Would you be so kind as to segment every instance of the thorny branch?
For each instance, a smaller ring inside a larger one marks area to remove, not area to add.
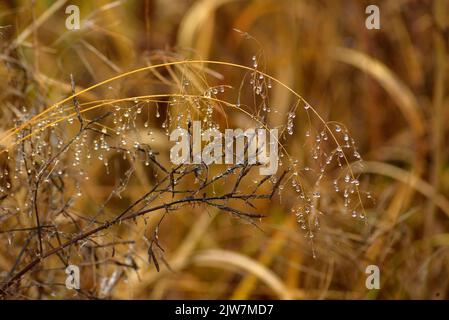
[[[92,266],[112,262],[121,268],[117,274],[122,274],[123,268],[137,269],[134,245],[138,241],[123,239],[120,232],[115,232],[123,222],[129,230],[139,217],[145,222],[150,213],[162,212],[162,216],[148,239],[148,262],[160,270],[160,261],[169,268],[159,236],[160,228],[166,217],[184,207],[213,208],[240,219],[245,219],[257,227],[254,221],[263,217],[259,204],[264,201],[268,202],[289,182],[295,203],[288,204],[309,239],[313,239],[313,233],[319,226],[316,216],[322,213],[318,210],[320,192],[306,190],[302,182],[305,173],[315,173],[317,179],[308,185],[317,187],[325,175],[336,168],[340,168],[333,182],[338,206],[346,210],[359,207],[361,202],[351,203],[352,198],[360,197],[358,189],[359,182],[349,166],[345,168],[340,159],[347,161],[346,155],[350,150],[356,159],[360,158],[347,131],[339,125],[334,125],[335,134],[331,132],[327,123],[317,131],[311,146],[313,159],[311,168],[308,162],[297,164],[284,148],[279,161],[287,169],[280,174],[255,178],[260,163],[251,164],[247,161],[216,170],[202,162],[198,164],[166,165],[167,161],[154,148],[156,143],[147,121],[143,126],[149,130],[147,139],[142,139],[142,109],[155,102],[156,118],[160,117],[159,106],[165,104],[167,108],[160,133],[168,135],[169,128],[185,125],[192,134],[192,119],[201,118],[205,128],[220,127],[213,114],[224,105],[237,109],[251,118],[251,122],[262,127],[268,126],[267,120],[269,88],[266,78],[275,79],[256,69],[258,65],[256,56],[253,68],[243,68],[247,73],[239,88],[237,104],[220,99],[227,86],[194,88],[192,79],[205,77],[196,67],[190,66],[191,80],[180,81],[177,75],[178,62],[168,62],[164,71],[150,69],[154,76],[165,85],[178,87],[187,94],[163,94],[165,100],[144,98],[102,100],[101,104],[79,103],[74,77],[70,75],[72,96],[40,113],[15,110],[18,125],[6,135],[16,134],[16,153],[8,159],[16,168],[2,167],[0,179],[2,183],[15,174],[15,186],[8,182],[8,188],[0,187],[0,222],[7,219],[7,228],[0,230],[0,235],[8,237],[9,244],[14,243],[14,262],[0,283],[0,297],[7,298],[21,293],[21,289],[38,284],[46,284],[38,277],[48,269],[50,257],[65,267],[75,259],[73,253],[76,249],[84,266]],[[81,194],[81,182],[94,160],[99,160],[107,175],[92,176],[106,185],[99,188],[99,203],[86,199],[91,196],[88,189],[87,195]],[[245,85],[250,85],[254,111],[242,109],[245,99],[243,90]],[[289,112],[286,129],[289,136],[293,134],[295,109]],[[122,261],[115,257],[117,245],[129,244],[127,253],[121,252]],[[25,190],[26,200],[20,203],[10,195]],[[99,105],[110,111],[98,117]],[[89,292],[78,291],[83,296],[96,297]],[[29,219],[15,219],[23,214],[29,214]],[[329,144],[328,134],[337,145]],[[190,147],[190,159],[196,156]],[[307,103],[303,108],[307,113],[310,107]],[[300,98],[294,108],[305,101]],[[76,202],[82,195],[83,205]],[[345,142],[341,146],[336,136]],[[248,154],[248,142],[243,153]],[[100,274],[94,271],[94,278]],[[245,77],[252,78],[246,83]]]
[[[186,205],[204,205],[217,208],[237,217],[250,220],[264,217],[264,215],[245,212],[225,204],[232,200],[241,201],[247,203],[251,200],[271,199],[286,175],[286,170],[279,178],[269,193],[260,194],[255,192],[267,179],[262,180],[251,193],[244,194],[239,191],[239,186],[242,180],[251,168],[259,165],[236,165],[217,175],[207,182],[202,184],[197,190],[179,191],[179,194],[186,193],[187,195],[179,199],[175,199],[175,185],[178,185],[183,178],[196,173],[198,168],[204,165],[192,166],[179,165],[169,171],[153,155],[152,160],[166,175],[160,180],[147,192],[127,208],[118,214],[114,219],[104,221],[98,226],[87,231],[83,231],[56,247],[43,252],[15,273],[10,275],[0,290],[2,296],[7,295],[10,287],[44,260],[49,257],[58,253],[67,248],[91,237],[113,226],[159,210],[165,211],[157,226],[148,249],[149,260],[154,263],[158,272],[160,268],[154,249],[155,245],[160,252],[159,258],[168,266],[163,254],[164,251],[158,239],[159,226],[167,213]],[[206,196],[206,193],[198,195],[210,185],[226,177],[233,172],[241,171],[233,186],[231,191],[220,195]],[[64,148],[50,159],[43,165],[37,180],[39,184],[44,173],[48,168],[63,152],[67,150],[76,138],[91,126],[108,115],[104,115],[89,122],[83,126],[76,136],[66,144]],[[147,206],[155,199],[166,192],[172,195],[172,201],[149,207]],[[39,225],[35,228],[31,228],[28,230],[41,230],[44,226]],[[12,229],[4,232],[24,231],[24,229]]]

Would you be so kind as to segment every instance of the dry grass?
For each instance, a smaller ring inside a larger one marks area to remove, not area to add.
[[[365,3],[358,1],[155,1],[80,2],[82,29],[75,32],[65,30],[65,0],[51,3],[18,1],[16,6],[0,3],[0,77],[0,118],[0,285],[2,298],[51,298],[188,299],[201,298],[248,299],[253,298],[308,299],[448,299],[449,175],[445,139],[447,135],[447,74],[449,5],[444,1],[380,1],[382,30],[365,30]],[[280,128],[281,165],[276,175],[265,180],[251,166],[197,165],[176,167],[170,164],[167,132],[179,126],[187,128],[194,119],[204,120],[204,127]],[[81,266],[81,291],[71,291],[64,288],[66,264]],[[381,291],[365,289],[365,266],[376,263],[381,269]]]

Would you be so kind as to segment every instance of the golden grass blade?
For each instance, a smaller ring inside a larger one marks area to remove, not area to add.
[[[194,48],[202,58],[208,57],[213,37],[214,23],[213,24],[214,13],[219,7],[229,2],[236,1],[234,0],[205,0],[199,1],[194,4],[185,15],[180,25],[178,33],[178,46],[182,48]]]
[[[410,186],[418,192],[422,194],[430,199],[434,199],[436,205],[449,217],[449,201],[444,195],[437,193],[434,186],[423,180],[413,173],[389,164],[380,162],[368,161],[364,162],[364,166],[361,170],[366,173],[371,173],[386,176],[401,182]]]
[[[212,249],[198,253],[193,259],[193,263],[201,265],[214,266],[221,268],[228,268],[242,270],[251,274],[252,274],[258,278],[276,293],[279,299],[292,299],[292,294],[289,289],[285,286],[281,280],[274,272],[252,259],[235,252],[224,250]]]
[[[385,90],[390,94],[392,98],[397,104],[415,134],[416,138],[422,136],[425,132],[425,127],[424,116],[416,98],[410,89],[403,83],[381,62],[363,53],[352,49],[340,47],[334,50],[333,57],[339,61],[349,64],[367,73],[376,79]]]
[[[41,15],[35,22],[31,24],[19,34],[19,35],[11,44],[8,49],[12,50],[16,48],[22,44],[31,34],[33,31],[37,29],[44,23],[58,10],[68,1],[66,0],[58,0]]]
[[[288,233],[285,231],[297,225],[294,219],[286,218],[284,224],[284,226],[275,233],[272,237],[269,244],[268,243],[267,249],[262,252],[257,262],[266,267],[272,264],[275,257],[278,253],[283,247],[288,238]],[[242,279],[237,287],[232,294],[231,299],[238,300],[244,300],[249,298],[257,283],[258,278],[254,274],[250,273]]]

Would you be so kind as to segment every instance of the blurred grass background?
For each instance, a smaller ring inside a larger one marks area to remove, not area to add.
[[[376,204],[370,215],[368,235],[356,228],[347,230],[335,225],[322,230],[317,247],[317,259],[312,259],[310,246],[304,240],[293,217],[276,204],[265,208],[268,218],[261,222],[264,233],[224,215],[195,208],[170,217],[171,222],[164,225],[161,235],[168,251],[167,258],[175,272],[164,269],[159,273],[148,265],[126,276],[127,280],[112,291],[112,298],[165,299],[215,298],[248,299],[262,298],[327,299],[380,298],[385,299],[447,299],[449,295],[449,201],[449,174],[447,142],[449,114],[448,103],[448,67],[449,1],[442,0],[361,1],[357,0],[313,1],[262,0],[258,1],[212,0],[188,1],[174,0],[112,1],[23,1],[1,0],[0,5],[0,47],[6,50],[12,43],[16,50],[16,58],[25,64],[36,84],[20,89],[24,75],[0,65],[0,91],[2,130],[9,129],[10,117],[4,108],[17,102],[10,91],[25,91],[20,103],[46,105],[70,94],[69,74],[73,72],[80,90],[119,73],[149,64],[149,56],[157,50],[179,51],[186,57],[226,61],[250,65],[252,55],[263,49],[266,71],[299,92],[327,119],[344,122],[355,139],[366,162],[363,170],[369,178],[369,187],[376,199]],[[82,30],[68,31],[65,27],[65,7],[70,4],[79,5],[81,14]],[[381,291],[365,289],[365,266],[377,264],[381,271]],[[378,4],[381,15],[381,30],[367,30],[365,9],[368,4]],[[295,101],[282,90],[274,88],[271,99],[282,113]],[[132,79],[126,94],[147,94],[151,89],[142,79]],[[216,68],[229,83],[239,83],[241,76],[225,68]],[[90,191],[102,193],[103,186],[99,178],[90,183]],[[6,270],[11,262],[0,247],[0,263]],[[235,29],[248,32],[260,43],[244,39]],[[107,92],[91,92],[85,99],[101,99]],[[60,290],[58,297],[72,297],[68,290]]]

